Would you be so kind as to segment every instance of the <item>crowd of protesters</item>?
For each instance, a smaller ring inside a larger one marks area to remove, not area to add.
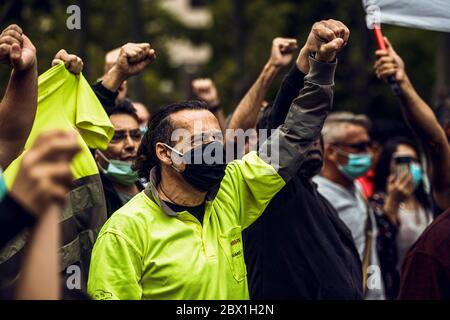
[[[97,83],[88,86],[82,75],[83,61],[63,49],[56,54],[50,69],[38,79],[36,49],[19,25],[7,26],[0,35],[0,63],[11,70],[10,80],[0,105],[0,200],[0,298],[7,299],[279,299],[338,300],[450,299],[450,101],[443,102],[435,112],[417,93],[408,76],[404,62],[386,38],[387,49],[375,51],[374,73],[381,81],[393,77],[399,86],[399,107],[413,135],[390,137],[381,146],[371,140],[372,121],[365,115],[333,110],[334,76],[339,70],[339,54],[350,40],[350,31],[342,22],[330,19],[314,23],[304,44],[289,38],[276,37],[260,75],[229,116],[225,114],[218,91],[212,79],[202,78],[192,80],[193,99],[150,110],[143,104],[129,99],[127,80],[145,70],[158,55],[149,43],[128,43],[106,54],[104,74]],[[275,77],[290,65],[273,102],[266,102],[266,95]]]

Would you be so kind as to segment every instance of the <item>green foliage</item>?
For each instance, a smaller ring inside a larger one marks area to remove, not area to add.
[[[365,26],[364,13],[360,0],[317,0],[313,1],[277,0],[216,0],[208,2],[213,18],[212,26],[205,30],[193,30],[186,27],[170,14],[162,9],[158,3],[169,0],[99,1],[78,0],[78,4],[86,3],[82,10],[87,22],[81,31],[71,31],[66,28],[66,7],[74,2],[66,0],[14,0],[13,9],[0,24],[2,28],[13,22],[22,26],[38,48],[39,68],[41,73],[49,67],[52,57],[61,48],[82,56],[86,65],[85,74],[92,83],[103,73],[104,53],[129,41],[149,41],[158,53],[158,58],[141,76],[130,85],[132,98],[139,98],[152,108],[164,104],[189,97],[189,82],[193,75],[212,77],[217,83],[224,107],[230,112],[255,79],[269,56],[272,39],[277,36],[295,37],[303,44],[313,23],[322,19],[332,18],[340,20],[347,24],[351,30],[350,45],[339,55],[339,66],[336,79],[335,108],[364,112],[375,118],[400,119],[399,109],[387,86],[376,79],[373,70],[375,44],[372,34]],[[435,70],[435,55],[438,33],[392,26],[385,26],[384,31],[404,59],[412,79],[419,91],[427,101],[431,101]],[[166,43],[174,38],[188,39],[197,44],[209,43],[213,51],[212,59],[195,74],[187,74],[182,68],[171,66],[167,56]],[[272,100],[283,77],[279,76],[270,91],[268,100]],[[4,90],[8,75],[6,67],[0,73],[0,85]],[[137,5],[137,12],[132,10],[133,4]]]

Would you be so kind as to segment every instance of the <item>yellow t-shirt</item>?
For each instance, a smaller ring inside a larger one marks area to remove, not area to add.
[[[56,129],[73,130],[79,133],[79,142],[82,150],[73,160],[71,166],[75,180],[98,173],[98,168],[88,148],[105,150],[114,133],[114,130],[106,113],[88,83],[82,75],[71,74],[65,67],[63,63],[55,66],[40,76],[38,83],[38,105],[35,120],[30,134],[25,145],[25,151],[30,148],[39,134],[45,131]],[[22,156],[21,154],[5,171],[4,178],[7,186],[11,186],[17,172]]]

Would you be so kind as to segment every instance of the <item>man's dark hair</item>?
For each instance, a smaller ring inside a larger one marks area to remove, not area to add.
[[[438,121],[444,129],[446,125],[450,123],[450,97],[448,97],[443,101],[442,101],[434,111],[435,114]]]
[[[176,129],[170,118],[170,115],[179,111],[186,110],[208,110],[208,105],[204,102],[195,100],[183,102],[169,105],[162,108],[152,115],[148,125],[148,129],[142,140],[138,150],[137,157],[134,167],[140,177],[145,178],[149,178],[150,171],[153,167],[159,165],[159,161],[156,155],[155,149],[158,142],[166,143],[171,146],[173,145],[171,139],[172,132]]]
[[[117,103],[114,108],[111,109],[107,111],[108,116],[110,117],[111,115],[120,114],[126,114],[130,116],[134,119],[139,123],[139,118],[138,118],[136,110],[129,99],[126,99],[122,101]]]

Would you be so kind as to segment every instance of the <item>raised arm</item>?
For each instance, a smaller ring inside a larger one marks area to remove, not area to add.
[[[240,102],[234,112],[227,128],[235,130],[240,129],[247,130],[256,126],[257,117],[264,99],[271,84],[276,75],[278,74],[282,67],[288,65],[292,59],[294,50],[297,50],[297,42],[295,39],[279,38],[275,38],[272,44],[271,55],[268,61],[264,67],[261,73],[256,81]]]
[[[0,36],[0,63],[5,64],[11,67],[12,71],[6,92],[0,104],[0,166],[6,168],[14,159],[20,155],[31,130],[35,117],[37,105],[37,71],[36,50],[29,38],[23,34],[22,29],[16,25],[11,25],[4,30]]]
[[[347,42],[349,34],[346,34],[346,29],[344,25],[338,21],[329,19],[318,22],[313,25],[309,35],[297,58],[296,63],[285,77],[280,87],[273,104],[265,111],[265,115],[262,122],[258,124],[258,128],[270,129],[274,129],[283,124],[293,100],[297,97],[304,84],[304,77],[309,71],[309,56],[313,53],[317,52],[321,42],[325,40],[329,41],[333,40],[336,35],[329,32],[330,31],[336,30],[339,35],[343,34],[344,42]]]
[[[305,78],[305,84],[299,95],[292,103],[284,123],[273,132],[268,139],[263,142],[258,149],[258,153],[250,152],[243,157],[241,161],[234,161],[227,167],[228,173],[232,173],[235,168],[239,167],[239,172],[234,179],[223,179],[222,184],[234,185],[232,181],[240,182],[238,210],[240,212],[239,223],[245,229],[258,218],[271,199],[298,171],[303,162],[307,152],[320,135],[325,119],[332,108],[333,100],[334,75],[337,63],[335,57],[337,51],[343,46],[344,41],[341,37],[322,44],[315,56],[309,58],[310,69],[308,74]]]
[[[149,43],[128,43],[121,47],[118,59],[113,66],[103,77],[101,81],[92,86],[93,90],[104,107],[106,109],[114,108],[116,99],[118,94],[118,90],[121,85],[131,77],[136,75],[143,71],[147,65],[156,59],[156,53]]]
[[[333,100],[334,76],[336,65],[336,53],[343,47],[345,42],[343,38],[334,36],[334,39],[328,42],[322,42],[318,50],[315,54],[315,58],[310,57],[308,62],[310,66],[309,72],[305,79],[304,88],[300,91],[300,95],[294,100],[290,108],[284,124],[277,129],[259,149],[259,153],[261,158],[272,165],[277,171],[280,176],[287,182],[294,176],[300,167],[309,148],[317,139],[320,135],[325,119],[332,108]],[[344,26],[348,33],[348,29]]]
[[[387,51],[383,50],[376,51],[377,60],[375,64],[375,70],[378,78],[386,79],[390,76],[394,76],[399,84],[401,92],[400,99],[402,103],[402,110],[407,122],[420,140],[425,150],[430,161],[429,175],[431,183],[433,187],[433,197],[437,204],[441,208],[446,208],[450,206],[450,147],[443,129],[437,120],[432,110],[424,100],[419,96],[411,82],[405,70],[405,65],[401,57],[397,54],[387,38],[385,38],[388,47]]]

